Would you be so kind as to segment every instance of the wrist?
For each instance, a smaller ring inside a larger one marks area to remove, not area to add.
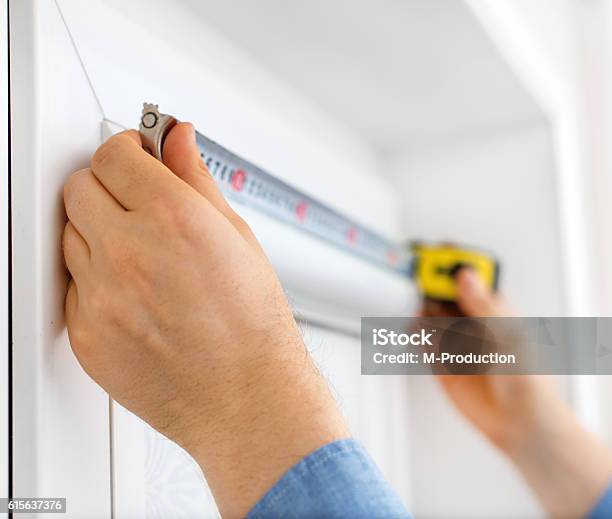
[[[220,386],[221,393],[213,408],[203,413],[203,419],[193,434],[187,449],[200,465],[224,516],[243,516],[288,469],[307,455],[324,445],[349,436],[347,427],[325,381],[314,365],[299,335],[262,348],[263,353],[235,366],[232,372],[221,376],[225,383]]]
[[[566,402],[562,400],[553,384],[546,377],[530,376],[517,376],[514,384],[509,387],[511,393],[504,398],[512,403],[503,409],[503,420],[498,421],[499,427],[495,428],[497,432],[493,441],[506,455],[516,462],[520,462],[522,457],[527,453],[538,448],[561,433],[566,434],[578,427],[578,422]]]
[[[532,411],[527,413],[513,424],[500,447],[523,475],[550,515],[554,517],[582,517],[588,515],[609,485],[612,477],[612,458],[606,446],[597,438],[583,427],[563,401],[552,394],[550,398],[544,399]]]

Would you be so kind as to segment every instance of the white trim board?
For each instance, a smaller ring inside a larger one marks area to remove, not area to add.
[[[67,278],[61,255],[60,240],[65,221],[62,197],[63,183],[70,173],[86,165],[92,150],[100,144],[99,123],[101,116],[55,3],[51,0],[13,0],[10,5],[11,41],[11,113],[20,115],[11,119],[12,222],[13,226],[13,386],[13,482],[15,495],[27,497],[67,497],[67,518],[81,518],[111,516],[108,396],[84,372],[76,360],[68,343],[63,314],[63,304]]]
[[[2,80],[0,82],[0,122],[3,126],[0,130],[0,207],[2,211],[0,233],[0,497],[9,496],[9,404],[10,392],[9,349],[11,345],[9,339],[9,288],[10,284],[9,275],[9,224],[10,220],[9,203],[10,170],[9,165],[9,97],[8,86],[9,69],[8,58],[9,54],[8,45],[8,1],[3,1],[0,5],[0,63]]]

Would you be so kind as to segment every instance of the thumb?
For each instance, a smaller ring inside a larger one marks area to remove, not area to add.
[[[201,158],[195,139],[195,130],[191,123],[180,122],[175,125],[168,134],[163,144],[163,162],[172,172],[210,201],[218,210],[225,214],[228,205]]]
[[[163,162],[170,170],[204,197],[222,214],[226,217],[245,239],[259,248],[259,244],[246,222],[230,207],[202,159],[195,138],[195,129],[191,123],[179,122],[169,132],[164,142],[163,149]]]
[[[475,271],[470,268],[462,268],[457,275],[458,304],[461,310],[469,317],[487,317],[503,315],[503,308],[502,306]]]

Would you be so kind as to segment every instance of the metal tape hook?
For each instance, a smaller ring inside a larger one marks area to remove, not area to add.
[[[159,160],[162,160],[163,143],[168,133],[177,123],[177,119],[169,115],[160,113],[158,109],[158,105],[148,103],[144,103],[139,128],[140,136],[141,134],[143,148],[149,153]]]

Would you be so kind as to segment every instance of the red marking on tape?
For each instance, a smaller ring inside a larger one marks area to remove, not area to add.
[[[349,228],[346,234],[348,240],[350,244],[354,244],[357,242],[358,234],[358,230],[354,227],[350,227],[352,228]]]
[[[231,182],[233,189],[237,191],[241,191],[244,187],[246,179],[246,172],[240,169],[236,170],[232,178]]]
[[[295,211],[297,218],[301,223],[305,220],[308,208],[308,204],[304,201],[300,201],[297,205]]]
[[[392,249],[389,249],[387,255],[387,259],[389,264],[393,265],[397,264],[399,258],[397,253]]]

